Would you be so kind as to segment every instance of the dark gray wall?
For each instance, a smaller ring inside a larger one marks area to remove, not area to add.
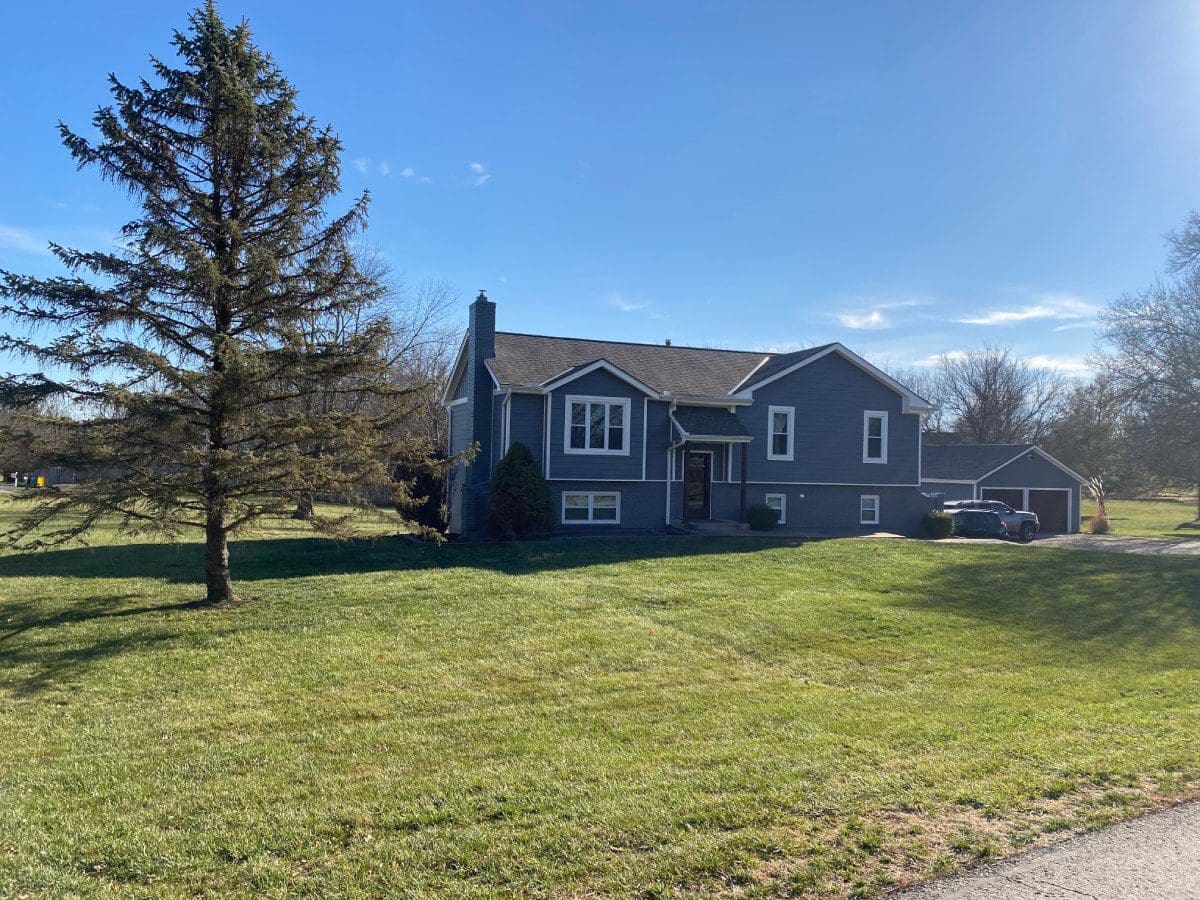
[[[749,445],[748,474],[749,481],[779,482],[917,485],[919,478],[918,445],[920,430],[919,415],[902,413],[902,397],[838,354],[833,353],[754,392],[752,407],[739,407],[736,413],[755,440]],[[795,407],[795,436],[793,462],[768,460],[768,411],[770,405]],[[862,463],[863,417],[865,409],[888,411],[888,460],[887,464]]]
[[[1078,481],[1038,454],[1030,452],[980,481],[980,491],[985,487],[1040,488],[1065,488],[1070,490],[1071,498],[1068,527],[1070,532],[1077,532],[1079,528],[1081,504],[1081,487]]]
[[[550,479],[577,478],[641,480],[643,465],[643,409],[645,396],[622,380],[605,371],[597,371],[581,377],[551,393]],[[627,431],[629,455],[571,454],[564,452],[563,431],[566,414],[565,406],[566,396],[630,398],[630,421]]]

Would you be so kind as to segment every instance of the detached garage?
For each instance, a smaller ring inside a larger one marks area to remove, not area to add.
[[[939,500],[986,499],[1002,501],[1015,509],[1031,511],[1038,515],[1041,533],[1074,533],[1079,531],[1081,486],[1086,480],[1034,444],[924,446],[922,452],[922,488],[927,494],[938,495]]]

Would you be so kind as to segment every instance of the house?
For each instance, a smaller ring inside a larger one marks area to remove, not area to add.
[[[482,292],[470,308],[469,324],[445,391],[452,455],[477,443],[477,456],[451,473],[447,497],[451,533],[469,537],[481,534],[486,520],[488,487],[493,468],[515,441],[528,446],[549,484],[560,530],[661,530],[675,522],[709,519],[743,522],[747,506],[764,502],[776,508],[786,526],[825,532],[872,531],[914,532],[933,502],[921,492],[921,418],[931,404],[843,346],[835,343],[787,353],[740,351],[556,337],[496,331],[496,306]]]
[[[991,499],[1003,501],[1015,509],[1032,511],[1038,515],[1041,531],[1051,533],[1075,533],[1079,531],[1081,487],[1087,480],[1034,444],[991,444],[987,445],[962,445],[924,446],[922,457],[922,485],[941,500],[970,499]]]

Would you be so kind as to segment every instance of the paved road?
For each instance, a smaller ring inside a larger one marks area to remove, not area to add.
[[[1024,900],[1031,898],[1062,900],[1148,900],[1152,898],[1200,898],[1200,802],[1185,804],[1122,824],[1086,834],[957,876],[892,895],[905,900]]]

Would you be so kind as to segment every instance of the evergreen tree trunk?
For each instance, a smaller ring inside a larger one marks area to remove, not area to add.
[[[230,572],[227,533],[223,513],[219,510],[210,510],[206,527],[206,603],[211,606],[220,606],[236,601]]]
[[[306,493],[300,498],[292,515],[292,519],[307,521],[313,519],[315,515],[314,499],[312,493]]]

